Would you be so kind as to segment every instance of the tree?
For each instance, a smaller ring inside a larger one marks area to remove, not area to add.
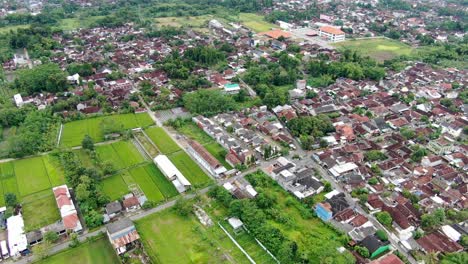
[[[39,259],[44,259],[48,256],[50,248],[50,244],[47,240],[37,245],[33,248],[33,252],[35,256]]]
[[[12,193],[6,193],[4,197],[5,199],[5,204],[9,207],[14,207],[16,206],[18,202],[17,199],[16,194]]]
[[[354,248],[356,252],[360,255],[365,258],[369,258],[370,256],[369,250],[367,248],[359,246],[355,246]]]
[[[55,243],[59,238],[58,234],[56,232],[52,231],[47,231],[44,235],[44,240],[51,243]]]
[[[217,90],[197,90],[196,92],[186,93],[183,97],[183,102],[185,107],[192,113],[196,114],[209,115],[213,115],[218,113],[227,111],[235,109],[235,103],[231,96],[224,95],[221,91]]]
[[[14,83],[16,88],[29,94],[37,93],[42,91],[53,92],[58,92],[66,90],[67,86],[66,74],[61,70],[57,64],[49,63],[37,66],[32,69],[26,69],[17,71],[17,78]]]
[[[387,233],[385,231],[381,230],[377,230],[375,234],[381,241],[387,241],[388,239]]]
[[[85,135],[82,141],[82,148],[85,149],[92,151],[94,151],[94,142],[92,138],[88,135]]]
[[[326,181],[324,184],[324,191],[327,192],[331,192],[332,190],[332,186],[330,182]]]
[[[187,200],[183,198],[179,198],[176,202],[174,209],[178,215],[179,214],[180,216],[187,217],[192,211],[192,207],[191,203]]]
[[[94,210],[90,210],[84,217],[86,224],[88,228],[92,228],[97,227],[103,224],[103,215],[99,213]]]
[[[425,264],[437,264],[439,263],[439,259],[438,255],[439,253],[434,251],[430,251],[423,257],[424,261]]]
[[[371,161],[371,162],[379,160],[384,160],[388,157],[385,154],[378,150],[371,150],[364,153],[364,156],[367,161]]]
[[[384,211],[376,214],[376,217],[379,222],[383,225],[389,227],[392,225],[393,220],[391,216],[388,212]]]
[[[369,179],[368,182],[370,185],[375,185],[379,183],[378,179],[374,177],[373,177]]]
[[[467,246],[468,248],[468,235],[462,235],[461,239],[460,240],[460,244],[466,248]]]
[[[442,257],[440,264],[463,264],[468,263],[468,254],[465,250],[465,252],[451,253],[449,253]]]
[[[70,236],[70,241],[69,246],[70,248],[74,248],[78,246],[80,243],[78,236],[79,235],[75,233],[71,233]]]

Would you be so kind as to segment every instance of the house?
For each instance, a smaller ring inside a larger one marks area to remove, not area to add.
[[[371,262],[369,263],[372,264],[403,264],[405,263],[396,256],[397,255],[392,254],[388,254],[378,259]]]
[[[332,218],[333,214],[332,209],[331,211],[331,206],[330,204],[325,202],[326,203],[318,203],[315,208],[315,210],[314,210],[318,217],[324,221],[328,221]]]
[[[83,229],[81,223],[79,219],[78,214],[72,199],[67,185],[63,185],[52,188],[56,201],[58,207],[60,212],[65,229],[74,232],[81,232]]]
[[[387,241],[384,242],[379,239],[374,235],[369,235],[360,242],[361,246],[367,248],[370,254],[370,258],[372,259],[386,251],[390,249],[390,243]]]
[[[113,218],[120,214],[122,211],[122,206],[120,202],[118,201],[114,201],[112,202],[107,204],[105,207],[106,214],[112,219]]]
[[[341,30],[337,28],[330,26],[324,26],[319,28],[319,36],[328,40],[329,41],[333,42],[337,42],[344,41],[345,39],[345,33]]]
[[[193,140],[189,140],[187,150],[190,155],[195,158],[195,160],[214,176],[217,177],[226,172],[227,170],[219,161],[200,144],[197,142]]]
[[[229,94],[235,94],[239,93],[240,89],[241,89],[239,85],[240,84],[232,83],[226,83],[228,84],[224,84],[223,89],[224,93]]]
[[[115,222],[111,223],[106,226],[108,238],[114,248],[119,255],[125,253],[135,245],[139,241],[140,237],[133,223],[130,219],[125,217]]]
[[[126,196],[122,202],[123,206],[123,210],[124,208],[127,212],[134,211],[140,208],[140,203],[137,197],[132,194],[130,194]]]
[[[32,246],[41,242],[42,242],[43,238],[43,235],[41,231],[39,230],[33,230],[33,231],[26,233],[26,235],[27,241],[29,246]]]
[[[448,237],[440,231],[436,231],[432,233],[424,236],[415,241],[420,245],[421,249],[427,253],[431,252],[450,253],[462,251],[463,247]]]
[[[27,238],[24,232],[24,221],[21,214],[17,214],[19,215],[12,216],[7,219],[8,242],[9,248],[9,252],[11,256],[18,256],[25,253],[28,249],[28,245]]]
[[[184,192],[191,187],[191,184],[185,177],[174,165],[165,155],[158,155],[152,160],[155,164],[161,171],[173,184],[179,192],[180,193]]]
[[[239,219],[235,217],[232,217],[228,219],[228,222],[232,228],[235,234],[237,234],[243,231],[243,226],[244,228],[243,222]]]
[[[291,33],[281,30],[276,29],[278,30],[273,30],[265,32],[260,33],[258,34],[263,35],[273,39],[278,39],[282,37],[283,38],[287,39],[291,37]]]

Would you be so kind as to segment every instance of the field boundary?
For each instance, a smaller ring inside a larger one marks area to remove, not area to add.
[[[219,226],[224,232],[231,240],[247,258],[252,264],[256,264],[256,263],[251,257],[243,248],[229,233],[220,223],[219,221],[218,224]]]

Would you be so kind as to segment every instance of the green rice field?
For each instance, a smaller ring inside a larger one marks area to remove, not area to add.
[[[152,177],[144,167],[138,167],[130,170],[129,171],[130,174],[141,189],[145,194],[148,199],[156,202],[163,201],[165,198],[163,194],[159,189],[155,182],[153,181]]]
[[[187,179],[195,188],[205,186],[213,181],[207,175],[189,155],[183,151],[181,151],[168,156],[171,161]]]
[[[25,223],[25,227],[26,231],[29,231],[40,228],[53,223],[61,219],[60,213],[54,196],[52,190],[45,190],[40,192],[23,198],[23,214]]]
[[[57,254],[50,256],[35,263],[39,264],[61,264],[65,263],[70,264],[112,264],[121,263],[116,253],[112,247],[109,241],[106,236],[100,236],[102,237],[95,238],[91,241],[87,241],[75,248],[68,249]]]
[[[141,127],[147,127],[153,125],[154,123],[150,116],[146,113],[141,113],[139,114],[123,114],[104,116],[100,116],[92,118],[65,123],[63,128],[62,135],[60,142],[60,146],[65,147],[72,147],[81,145],[84,135],[88,134],[92,137],[95,143],[104,141],[104,135],[102,126],[103,122],[111,123],[113,128],[120,128],[117,130],[123,131],[134,128]]]
[[[51,183],[46,169],[42,157],[36,157],[32,158],[24,159],[13,161],[14,169],[19,188],[19,192],[21,196],[25,196],[51,187]]]
[[[164,130],[163,128],[159,127],[152,127],[145,130],[145,131],[150,138],[156,145],[161,152],[166,155],[179,151],[181,149]]]

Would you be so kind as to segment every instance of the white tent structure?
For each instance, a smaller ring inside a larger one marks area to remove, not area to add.
[[[153,161],[155,164],[161,171],[174,185],[179,192],[180,193],[184,192],[191,187],[191,184],[185,177],[165,155],[159,155],[155,157]]]

